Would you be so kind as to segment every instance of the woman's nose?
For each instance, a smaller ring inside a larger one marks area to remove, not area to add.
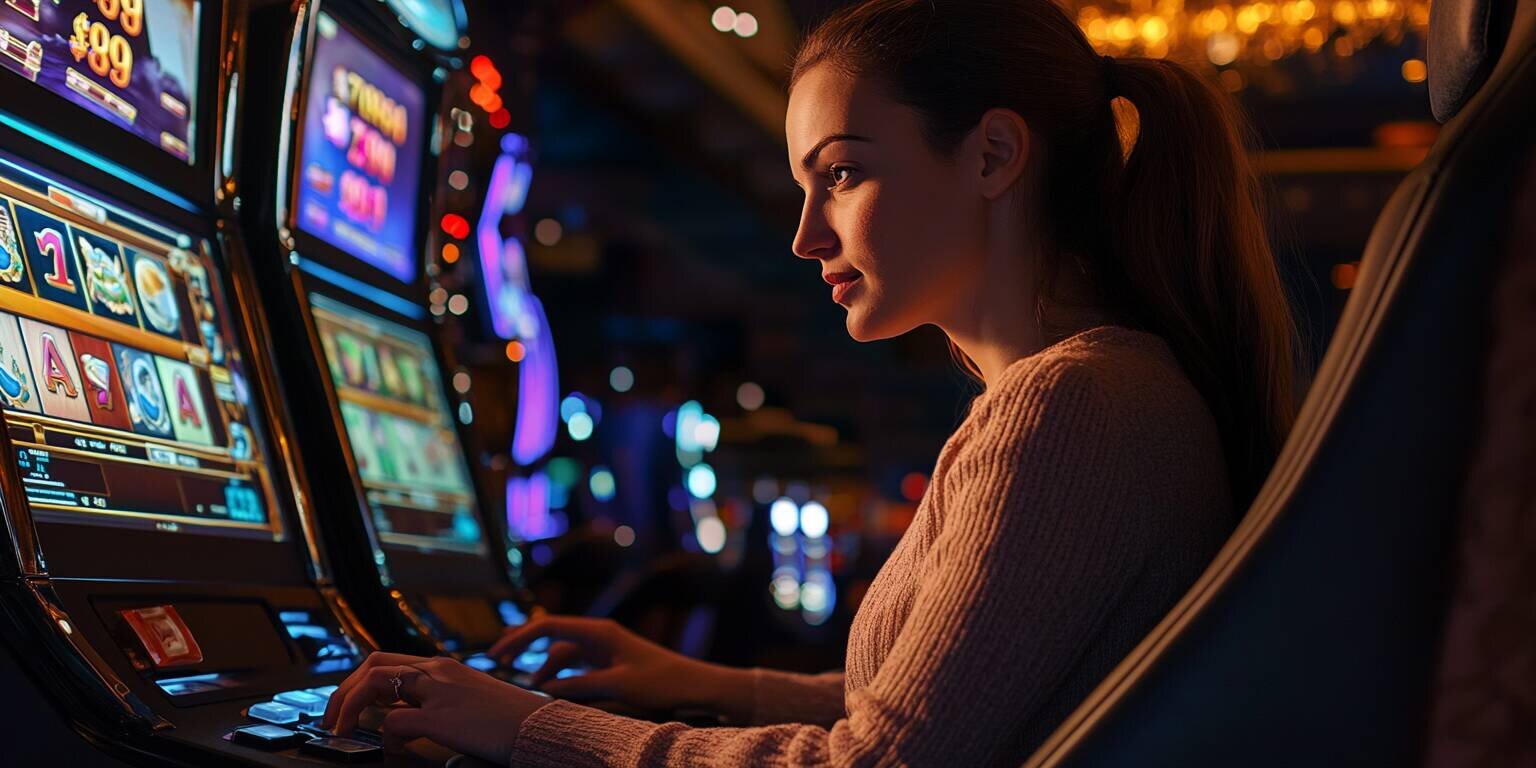
[[[825,259],[836,252],[837,238],[821,208],[820,202],[808,194],[803,207],[798,229],[792,245],[792,250],[798,257],[808,259]]]

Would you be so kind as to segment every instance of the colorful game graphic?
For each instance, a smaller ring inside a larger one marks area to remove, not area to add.
[[[0,204],[0,284],[27,290],[26,269],[26,257],[21,248],[15,225],[8,204]]]
[[[116,356],[128,405],[131,426],[136,432],[157,437],[172,437],[171,418],[153,355],[126,347],[117,347]]]
[[[415,250],[416,205],[423,140],[424,97],[420,87],[388,63],[338,21],[322,12],[318,18],[304,120],[299,189],[295,209],[300,229],[403,282],[414,281],[421,256]]]
[[[85,276],[85,293],[95,313],[136,325],[137,319],[132,292],[129,287],[126,264],[120,247],[116,242],[79,229],[70,228],[78,259]]]
[[[71,332],[70,337],[79,362],[86,403],[89,407],[92,423],[130,432],[132,426],[128,412],[128,404],[110,346],[107,342],[84,334]]]
[[[87,306],[82,277],[72,249],[68,242],[68,226],[64,221],[23,205],[14,205],[23,249],[34,277],[33,281],[39,296],[48,300],[84,310]]]
[[[273,494],[260,428],[262,419],[244,378],[242,348],[224,308],[219,264],[207,241],[148,220],[0,153],[0,246],[25,257],[22,279],[3,292],[5,312],[0,312],[0,401],[30,510],[36,519],[267,538],[282,538],[282,521],[271,514]],[[198,321],[198,337],[189,332],[188,318]],[[12,224],[13,242],[3,235]]]
[[[184,442],[213,445],[213,441],[208,412],[204,404],[202,390],[196,371],[188,364],[157,356],[155,358],[171,422],[177,439]]]
[[[189,163],[193,162],[198,68],[200,3],[196,0],[8,0],[0,9],[0,65],[83,107]]]
[[[19,321],[23,339],[28,349],[33,375],[38,387],[43,412],[48,415],[90,423],[89,411],[75,354],[68,332],[61,328],[23,317]]]
[[[180,313],[172,287],[171,277],[164,261],[150,254],[129,250],[133,263],[132,273],[134,286],[137,290],[146,324],[150,329],[179,339],[181,326]]]
[[[0,401],[7,409],[18,409],[36,413],[42,411],[33,381],[17,317],[0,311]]]
[[[374,512],[376,527],[385,541],[422,548],[446,548],[477,551],[485,546],[474,511],[475,496],[463,451],[442,394],[442,385],[429,339],[423,334],[314,293],[310,295],[312,313],[336,392],[354,463]]]

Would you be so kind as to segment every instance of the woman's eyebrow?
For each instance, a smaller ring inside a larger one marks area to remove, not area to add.
[[[822,139],[813,146],[804,156],[801,163],[803,168],[810,171],[814,166],[818,155],[826,146],[839,141],[850,141],[873,142],[871,138],[863,136],[850,134],[833,134]]]

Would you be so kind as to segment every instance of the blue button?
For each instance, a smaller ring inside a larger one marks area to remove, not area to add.
[[[521,671],[531,673],[535,672],[543,666],[547,659],[547,653],[543,652],[530,650],[521,654],[513,661],[511,666],[515,669]]]
[[[308,692],[327,699],[340,688],[335,685],[330,685],[307,689],[304,689]]]
[[[252,705],[248,710],[249,717],[279,725],[297,722],[300,718],[300,711],[292,706],[274,701]]]
[[[295,690],[282,692],[274,696],[274,701],[289,705],[306,715],[315,716],[324,714],[327,703],[327,698],[302,690]]]
[[[482,672],[488,672],[494,669],[497,665],[497,663],[484,654],[477,654],[464,659],[464,664]]]

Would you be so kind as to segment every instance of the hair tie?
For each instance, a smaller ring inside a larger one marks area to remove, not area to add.
[[[1102,55],[1100,62],[1101,72],[1107,99],[1113,99],[1121,95],[1120,85],[1116,60],[1112,55]]]

